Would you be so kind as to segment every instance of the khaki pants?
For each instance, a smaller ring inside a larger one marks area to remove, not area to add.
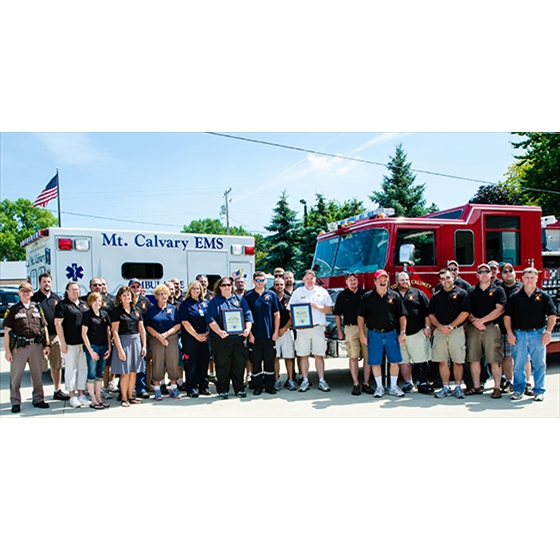
[[[42,370],[43,348],[42,344],[35,343],[27,346],[16,349],[12,351],[13,360],[10,367],[10,397],[12,405],[21,405],[21,397],[20,388],[26,364],[29,363],[31,380],[33,387],[33,403],[35,404],[44,401],[44,395],[42,383]]]

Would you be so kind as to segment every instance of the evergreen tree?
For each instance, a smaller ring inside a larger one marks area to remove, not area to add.
[[[297,218],[297,214],[294,210],[290,209],[287,199],[286,191],[284,190],[281,195],[279,201],[274,209],[270,224],[264,228],[271,233],[265,237],[265,242],[267,249],[266,255],[263,259],[261,267],[262,270],[272,272],[275,267],[282,267],[286,270],[290,270],[296,273],[300,271],[298,260],[300,256],[301,224]]]
[[[424,194],[426,184],[414,184],[416,177],[411,170],[411,163],[406,161],[408,160],[401,143],[396,146],[395,156],[393,156],[387,166],[390,172],[390,176],[383,176],[382,191],[373,193],[368,197],[382,208],[393,208],[395,212],[395,216],[418,217],[437,210],[437,206],[433,204],[427,209]]]

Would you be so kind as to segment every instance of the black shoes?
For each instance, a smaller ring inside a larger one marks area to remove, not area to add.
[[[228,393],[224,392],[223,392],[219,394],[219,398],[222,399],[228,399]]]
[[[362,391],[367,394],[372,395],[374,392],[373,388],[368,384],[362,384]]]
[[[246,398],[247,396],[247,394],[245,390],[240,390],[236,395],[240,398]]]
[[[253,395],[261,395],[262,393],[262,388],[256,388],[255,390],[254,388]]]
[[[21,408],[20,405],[13,405],[11,409],[11,413],[19,413],[21,412]]]
[[[353,396],[357,396],[361,395],[361,392],[360,385],[354,385],[351,393]]]
[[[55,400],[68,401],[70,398],[70,396],[62,391],[62,389],[58,389],[60,390],[55,391],[53,395],[53,400]]]
[[[199,396],[199,394],[197,390],[192,390],[186,395],[191,398],[198,398]]]
[[[200,391],[201,394],[207,396],[212,395],[211,391],[208,389],[210,388],[206,388]]]
[[[265,388],[266,393],[270,394],[271,395],[275,395],[277,392],[277,390],[273,388]]]
[[[33,403],[34,408],[46,409],[50,408],[49,404],[43,401],[37,403]]]
[[[143,391],[136,396],[139,398],[149,399],[150,397],[149,393],[147,391]]]

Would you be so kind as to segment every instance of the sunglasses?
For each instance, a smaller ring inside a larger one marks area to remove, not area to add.
[[[231,283],[223,283],[218,286],[222,287],[230,287],[232,286]]]
[[[281,277],[283,277],[283,274],[277,273],[278,274],[274,274],[275,279],[276,278]]]
[[[505,269],[501,272],[504,273],[513,273],[513,270],[507,269]]]
[[[480,270],[476,273],[481,274],[488,274],[491,272],[488,270]]]
[[[448,268],[449,271],[454,272],[458,271],[458,268],[454,267],[456,268]]]
[[[267,280],[263,278],[259,278],[254,280],[256,281],[255,282],[259,283],[263,283]]]

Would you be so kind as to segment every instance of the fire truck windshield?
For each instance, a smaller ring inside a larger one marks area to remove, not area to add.
[[[313,263],[313,267],[318,277],[326,277],[346,274],[351,271],[357,272],[374,272],[378,269],[385,267],[386,263],[389,233],[386,229],[379,228],[352,232],[345,235],[332,237],[318,242]]]

